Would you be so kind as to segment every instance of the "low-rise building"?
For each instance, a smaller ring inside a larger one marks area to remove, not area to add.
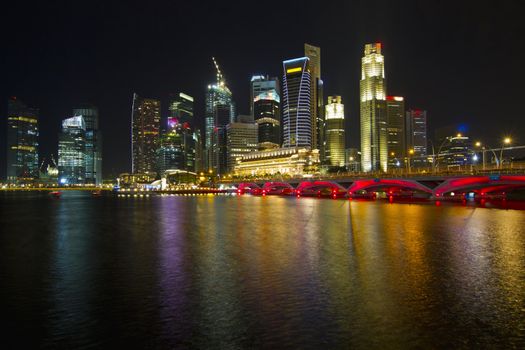
[[[234,174],[238,176],[254,176],[275,175],[279,174],[283,175],[298,176],[317,172],[319,168],[319,149],[311,150],[308,148],[278,148],[280,149],[259,151],[250,153],[238,158],[234,170]]]

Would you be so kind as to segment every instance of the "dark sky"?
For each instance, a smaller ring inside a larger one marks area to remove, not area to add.
[[[6,98],[14,95],[29,105],[40,108],[41,156],[56,152],[61,119],[70,116],[72,108],[81,103],[92,103],[99,107],[101,128],[104,136],[104,173],[106,177],[130,170],[130,118],[132,93],[162,99],[164,106],[168,92],[185,91],[196,98],[196,117],[202,125],[204,95],[207,84],[215,79],[211,56],[216,57],[231,89],[240,113],[248,113],[249,81],[252,74],[259,73],[281,76],[281,60],[302,56],[304,42],[320,46],[322,51],[322,75],[325,85],[325,95],[341,94],[346,108],[348,147],[359,146],[359,94],[360,60],[365,42],[382,42],[385,56],[388,94],[406,96],[407,106],[429,110],[430,136],[435,128],[461,123],[473,138],[496,144],[505,134],[511,134],[516,143],[525,143],[524,93],[525,27],[518,1],[434,1],[430,0],[386,1],[180,1],[78,1],[11,1],[4,14],[3,60],[6,65],[2,88],[2,115],[6,115]]]

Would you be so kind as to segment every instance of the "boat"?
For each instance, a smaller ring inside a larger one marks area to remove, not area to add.
[[[60,198],[61,194],[61,192],[59,191],[53,191],[49,193],[52,197],[56,198]]]
[[[91,192],[92,196],[100,196],[101,194],[101,190],[96,190]]]

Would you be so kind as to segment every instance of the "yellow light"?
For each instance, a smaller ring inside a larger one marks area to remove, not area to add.
[[[462,137],[462,135],[463,134],[459,133],[458,132],[457,137]]]
[[[504,140],[505,145],[506,144],[510,144],[511,143],[511,139],[508,137],[507,136]]]
[[[481,141],[480,143],[479,141],[475,143],[476,148],[477,147],[480,147],[481,145]]]
[[[409,154],[413,155],[414,153],[414,149],[410,149],[409,152]]]
[[[391,152],[391,156],[395,156],[395,152]]]
[[[286,73],[288,74],[289,73],[301,72],[302,71],[302,67],[297,67],[295,68],[291,68],[287,69]]]

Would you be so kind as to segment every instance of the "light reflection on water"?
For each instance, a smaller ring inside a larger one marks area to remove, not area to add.
[[[11,322],[10,333],[22,345],[77,347],[87,346],[237,348],[254,347],[330,348],[341,347],[470,347],[479,346],[522,347],[525,343],[525,213],[521,211],[415,204],[390,204],[379,202],[270,197],[153,197],[141,199],[108,197],[94,198],[78,193],[68,193],[57,201],[44,196],[0,197],[0,252],[3,308]]]

